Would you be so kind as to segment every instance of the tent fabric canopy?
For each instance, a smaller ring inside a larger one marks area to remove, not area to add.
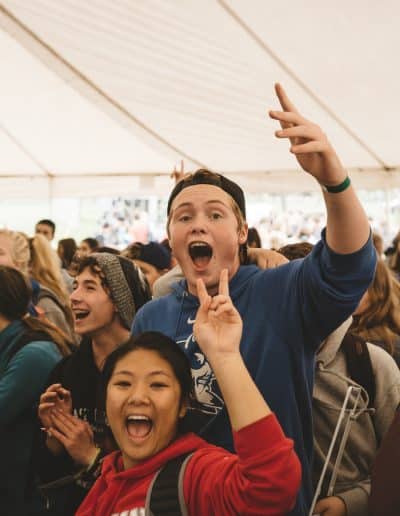
[[[286,142],[275,139],[276,123],[267,117],[267,110],[278,106],[272,83],[281,81],[301,113],[324,128],[356,185],[368,188],[400,188],[400,161],[397,140],[397,115],[399,111],[400,72],[396,65],[400,39],[397,23],[400,13],[400,4],[394,0],[366,4],[360,0],[332,4],[311,0],[296,3],[231,0],[149,0],[123,1],[89,0],[83,3],[76,0],[4,0],[0,6],[0,53],[3,71],[0,87],[0,190],[4,196],[62,196],[166,193],[171,186],[170,169],[182,157],[188,169],[207,167],[233,177],[250,192],[308,190],[318,188],[314,180],[299,170]]]

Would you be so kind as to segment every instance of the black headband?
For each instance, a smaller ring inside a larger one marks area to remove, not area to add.
[[[245,200],[243,191],[238,185],[221,174],[211,173],[203,168],[197,171],[190,177],[186,180],[184,179],[177,183],[170,195],[167,207],[167,214],[169,215],[174,198],[185,188],[196,185],[203,184],[208,184],[219,187],[231,196],[237,204],[245,220],[246,217]]]

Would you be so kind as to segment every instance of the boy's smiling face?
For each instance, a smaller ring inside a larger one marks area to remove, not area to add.
[[[81,273],[76,276],[74,283],[74,289],[70,297],[75,323],[75,332],[81,335],[87,335],[92,336],[108,327],[114,322],[118,314],[114,304],[110,296],[103,287],[99,274],[94,274],[88,266]]]
[[[215,294],[218,290],[219,279],[221,270],[227,267],[230,278],[236,273],[240,265],[239,252],[239,245],[245,243],[247,238],[247,225],[239,229],[238,221],[233,210],[233,201],[230,195],[217,186],[206,184],[199,184],[184,188],[177,196],[172,203],[169,224],[169,239],[173,253],[182,269],[188,284],[189,292],[196,295],[196,280],[202,277],[210,294]]]

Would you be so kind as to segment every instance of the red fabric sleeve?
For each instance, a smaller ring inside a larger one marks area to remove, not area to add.
[[[234,433],[234,439],[237,456],[220,448],[210,447],[198,450],[189,461],[184,477],[184,493],[191,516],[209,514],[219,514],[274,515],[287,513],[294,505],[301,480],[301,468],[300,463],[293,449],[293,441],[285,437],[275,415],[272,414]]]

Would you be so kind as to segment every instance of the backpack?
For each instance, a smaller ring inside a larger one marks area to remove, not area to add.
[[[145,511],[145,516],[187,516],[187,509],[183,494],[183,479],[186,466],[192,454],[184,454],[170,461],[157,473],[149,487],[146,498]],[[375,379],[368,347],[366,341],[357,336],[347,333],[342,341],[341,348],[345,355],[347,365],[351,379],[360,385],[367,391],[369,398],[369,407],[373,406],[375,395]]]
[[[341,346],[345,356],[350,378],[365,389],[368,394],[369,399],[368,408],[373,407],[375,399],[376,384],[370,355],[367,344],[365,340],[348,332],[343,339]]]
[[[187,453],[179,456],[169,462],[158,471],[151,483],[147,492],[145,507],[145,516],[187,516],[188,512],[183,493],[183,485],[184,473],[188,462],[192,455]]]

